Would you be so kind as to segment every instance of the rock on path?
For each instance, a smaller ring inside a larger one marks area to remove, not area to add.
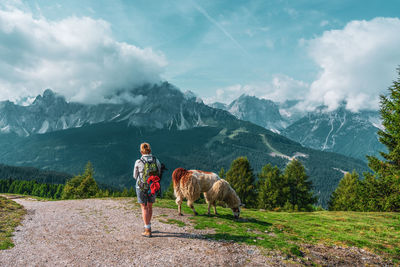
[[[98,199],[58,201],[39,201],[23,199],[14,199],[26,208],[27,213],[21,225],[17,228],[13,238],[16,246],[12,249],[0,251],[0,266],[146,266],[241,266],[245,265],[254,266],[283,265],[280,260],[269,257],[263,256],[257,248],[249,246],[208,240],[204,239],[200,230],[194,230],[191,226],[180,227],[159,222],[157,218],[166,219],[165,215],[171,216],[177,212],[170,209],[154,208],[152,226],[154,233],[152,239],[141,237],[143,226],[139,207],[128,200]]]

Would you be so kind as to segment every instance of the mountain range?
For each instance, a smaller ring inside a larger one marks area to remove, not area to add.
[[[256,174],[266,164],[276,165],[283,169],[289,161],[295,158],[303,162],[313,184],[315,193],[319,198],[319,203],[325,207],[331,193],[336,187],[344,172],[355,170],[361,172],[369,170],[364,162],[339,154],[319,151],[306,147],[279,134],[250,122],[239,119],[227,111],[207,106],[197,97],[190,92],[182,93],[179,89],[168,83],[146,85],[127,91],[121,91],[118,95],[110,97],[109,102],[95,105],[70,102],[48,89],[28,106],[17,105],[8,101],[0,102],[0,147],[0,162],[4,164],[23,166],[29,166],[75,174],[82,172],[87,161],[91,161],[95,169],[95,177],[99,182],[119,188],[133,185],[132,170],[134,161],[139,157],[139,143],[146,141],[151,143],[155,155],[169,168],[161,182],[164,188],[169,184],[172,171],[178,167],[201,169],[218,172],[222,166],[227,170],[234,159],[240,156],[247,156]],[[280,115],[273,111],[270,116]],[[267,101],[270,106],[275,106]]]
[[[366,155],[372,155],[379,156],[379,151],[385,151],[385,147],[379,142],[377,133],[378,129],[382,127],[380,123],[380,117],[378,112],[366,110],[357,112],[352,112],[346,109],[344,102],[336,110],[328,111],[326,107],[322,106],[310,112],[299,111],[295,106],[300,101],[287,101],[283,103],[277,103],[270,100],[260,99],[254,96],[242,95],[228,105],[221,103],[213,103],[210,106],[220,109],[226,110],[239,119],[249,121],[265,128],[283,135],[308,147],[324,151],[334,152],[366,161]]]
[[[27,106],[21,106],[8,101],[0,102],[0,133],[14,133],[20,136],[28,136],[32,134],[42,134],[54,131],[80,127],[90,124],[109,122],[124,122],[129,126],[143,126],[158,129],[164,128],[181,130],[206,125],[214,125],[221,119],[227,120],[231,117],[228,113],[208,108],[192,94],[184,94],[169,83],[165,83],[158,85],[146,85],[130,90],[127,101],[117,103],[111,98],[109,103],[93,105],[88,105],[66,101],[64,97],[56,94],[48,88],[43,94],[36,97],[32,104]]]

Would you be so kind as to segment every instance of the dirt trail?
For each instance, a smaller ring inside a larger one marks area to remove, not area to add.
[[[286,265],[277,257],[264,257],[256,247],[208,240],[203,237],[204,231],[196,230],[189,226],[182,227],[161,223],[159,219],[163,220],[175,217],[176,211],[169,209],[154,208],[152,227],[154,232],[154,237],[149,239],[140,236],[143,228],[139,207],[128,200],[98,199],[59,201],[49,202],[21,199],[14,199],[28,210],[21,227],[17,228],[14,237],[15,248],[0,251],[0,266],[143,266],[147,265],[154,266],[240,266],[247,265],[251,266]],[[187,216],[182,218],[187,221]]]

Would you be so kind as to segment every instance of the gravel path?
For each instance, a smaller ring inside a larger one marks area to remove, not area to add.
[[[154,208],[152,225],[154,238],[148,238],[141,237],[143,226],[139,207],[128,200],[98,199],[59,201],[49,202],[21,199],[14,199],[28,210],[21,227],[17,228],[14,237],[15,248],[0,251],[0,266],[143,266],[147,265],[158,266],[241,266],[246,265],[251,266],[286,265],[277,257],[266,257],[255,247],[230,243],[207,240],[203,238],[204,231],[196,230],[189,226],[182,227],[161,223],[159,219],[164,220],[174,218],[187,221],[187,217],[175,217],[176,211],[169,209]]]

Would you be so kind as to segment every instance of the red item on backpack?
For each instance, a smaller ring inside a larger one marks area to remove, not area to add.
[[[160,190],[160,183],[159,185],[160,178],[157,176],[150,176],[147,181],[148,184],[150,184],[151,194],[153,194],[153,195],[158,191]]]

